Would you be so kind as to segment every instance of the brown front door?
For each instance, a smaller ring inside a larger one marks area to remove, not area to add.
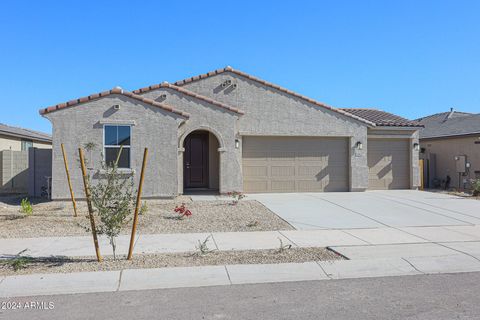
[[[208,133],[202,133],[193,133],[186,137],[185,142],[184,167],[184,188],[207,188],[209,183],[208,178]]]

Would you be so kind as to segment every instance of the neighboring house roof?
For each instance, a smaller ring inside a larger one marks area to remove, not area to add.
[[[343,110],[349,113],[365,119],[372,122],[377,126],[405,127],[423,127],[423,125],[417,121],[413,121],[387,112],[375,109],[357,108],[343,108]]]
[[[480,114],[476,114],[460,112],[451,109],[449,112],[439,113],[418,119],[416,120],[424,125],[424,129],[420,131],[420,139],[458,136],[476,134],[480,134]]]
[[[119,94],[142,102],[162,109],[167,111],[181,116],[189,119],[189,114],[180,110],[174,108],[166,104],[158,102],[124,90],[118,87],[117,87],[110,90],[99,93],[94,94],[84,97],[59,104],[44,108],[39,111],[41,115],[42,115],[66,108],[74,106],[94,100],[113,94]]]
[[[23,138],[45,142],[51,143],[52,139],[51,135],[45,133],[23,128],[10,126],[5,124],[0,124],[0,135],[10,136],[18,138]]]
[[[233,68],[229,66],[227,67],[189,78],[175,82],[174,85],[179,86],[213,76],[226,72],[230,72],[241,76],[248,79],[259,83],[295,97],[303,100],[313,104],[333,111],[343,115],[349,117],[367,124],[371,126],[375,126],[376,125],[372,122],[352,114],[345,112],[344,111],[325,104],[292,91],[274,84],[258,78]]]
[[[175,90],[184,94],[204,101],[211,104],[228,110],[243,115],[244,111],[226,104],[196,93],[191,91],[184,88],[181,88],[175,85],[169,84],[170,83],[166,82],[161,83],[131,91],[136,94],[144,93],[153,90],[161,88],[169,88]]]

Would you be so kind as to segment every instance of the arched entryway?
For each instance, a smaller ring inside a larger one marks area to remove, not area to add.
[[[205,130],[196,130],[189,133],[185,138],[183,142],[184,153],[183,156],[183,189],[184,193],[195,191],[205,191],[218,192],[220,185],[220,159],[219,150],[220,144],[217,138],[212,132]]]

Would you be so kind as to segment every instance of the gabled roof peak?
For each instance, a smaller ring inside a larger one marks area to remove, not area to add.
[[[343,110],[335,108],[326,104],[317,101],[280,86],[256,77],[228,66],[227,67],[220,69],[215,70],[210,72],[175,82],[173,85],[180,86],[206,78],[226,72],[230,72],[255,82],[259,83],[263,85],[277,90],[318,106],[332,111],[338,113],[366,124],[369,126],[374,126],[376,125],[372,122],[352,114],[343,111]]]
[[[164,81],[162,83],[134,90],[133,93],[138,94],[149,92],[149,91],[161,88],[167,88],[175,90],[184,94],[204,101],[211,104],[228,110],[229,111],[243,115],[244,111],[240,109],[221,102],[215,100],[210,98],[196,93],[189,90]]]
[[[71,107],[94,100],[110,95],[115,94],[119,94],[142,102],[160,108],[164,110],[181,116],[188,119],[190,115],[187,113],[180,110],[174,108],[166,104],[155,101],[138,95],[131,92],[125,91],[120,87],[116,86],[110,90],[94,94],[59,104],[40,109],[39,112],[42,116],[43,115],[59,110],[69,107]]]

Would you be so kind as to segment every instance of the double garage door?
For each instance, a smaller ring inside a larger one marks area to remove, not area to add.
[[[310,192],[333,191],[349,191],[349,165],[348,140],[344,138],[289,137],[243,137],[243,167],[244,191],[251,193],[286,192]]]
[[[349,191],[349,163],[348,138],[280,137],[243,137],[243,169],[244,191],[250,193],[289,192]],[[367,152],[369,173],[369,189],[408,189],[410,185],[410,141],[406,139],[369,139]]]
[[[375,190],[396,189],[408,189],[410,186],[410,140],[406,139],[368,139],[368,156],[369,178],[369,189]]]

